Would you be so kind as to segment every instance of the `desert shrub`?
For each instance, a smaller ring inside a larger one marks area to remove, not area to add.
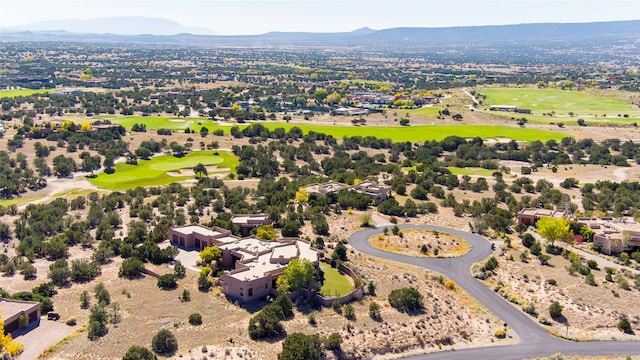
[[[493,256],[487,260],[483,266],[482,270],[485,271],[492,271],[498,267],[499,265],[498,260]]]
[[[343,314],[345,317],[346,318],[350,320],[355,320],[356,314],[355,316],[355,311],[352,305],[350,304],[348,304],[343,307]]]
[[[562,311],[563,309],[559,302],[555,301],[549,306],[549,313],[552,318],[556,319],[562,317]]]
[[[554,279],[548,279],[547,282],[548,284],[553,286],[557,286],[557,281]]]
[[[548,318],[543,315],[539,315],[538,318],[538,322],[543,325],[547,325],[547,326],[551,325],[551,323]]]
[[[633,332],[629,319],[625,316],[624,316],[617,325],[618,329],[627,334],[629,334],[633,333]]]
[[[78,323],[77,322],[76,318],[72,317],[71,317],[66,320],[66,325],[70,326],[74,326]]]
[[[201,325],[202,323],[202,318],[201,314],[197,313],[193,313],[189,315],[188,320],[189,324],[194,325]]]
[[[495,336],[498,338],[502,339],[506,337],[506,334],[504,329],[497,329],[495,332]]]
[[[452,280],[446,280],[444,283],[445,288],[451,290],[455,289],[455,282]]]
[[[337,333],[333,333],[323,340],[324,347],[329,350],[339,350],[343,341],[343,340],[340,334]]]
[[[152,353],[149,349],[140,346],[132,345],[123,356],[122,360],[155,360],[157,359],[156,355]]]
[[[174,274],[166,274],[160,276],[157,281],[157,285],[160,289],[165,290],[171,290],[177,288],[177,276]]]
[[[419,310],[424,307],[423,300],[423,296],[416,288],[412,287],[408,287],[406,288],[396,289],[391,292],[388,298],[389,304],[393,307],[402,312],[409,312]]]
[[[529,303],[527,306],[523,307],[523,311],[528,314],[533,316],[537,316],[537,312],[534,304],[533,303]]]
[[[377,303],[372,301],[369,305],[369,310],[368,308],[369,315],[372,319],[377,320],[381,319],[380,318],[380,307]]]

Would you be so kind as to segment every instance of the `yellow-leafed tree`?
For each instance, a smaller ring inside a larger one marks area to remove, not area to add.
[[[85,131],[87,131],[91,129],[91,124],[87,121],[86,121],[82,123],[80,130]]]
[[[4,335],[4,321],[0,313],[0,355],[7,353],[13,356],[23,353],[23,345],[14,341],[13,340],[11,334]]]
[[[572,238],[569,230],[570,226],[569,222],[563,217],[557,218],[545,217],[541,217],[536,223],[537,232],[546,239],[553,246],[555,241],[558,240],[569,242],[571,242]]]
[[[299,203],[307,203],[309,200],[310,193],[307,189],[303,188],[300,188],[296,193],[295,195],[296,199]]]

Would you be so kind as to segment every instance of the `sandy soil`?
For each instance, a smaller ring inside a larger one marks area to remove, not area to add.
[[[570,263],[561,256],[552,256],[549,266],[541,266],[539,261],[530,255],[527,263],[521,262],[519,256],[525,248],[516,243],[516,249],[507,249],[498,257],[499,265],[495,275],[485,281],[487,285],[495,290],[500,285],[499,293],[520,303],[520,306],[532,303],[540,314],[549,319],[548,307],[554,301],[558,301],[563,307],[562,313],[566,318],[566,322],[551,320],[552,325],[546,328],[552,333],[578,340],[631,339],[639,339],[638,335],[625,335],[616,328],[622,315],[628,316],[637,334],[640,327],[640,306],[636,300],[638,296],[638,290],[633,287],[633,279],[627,278],[632,290],[623,290],[617,283],[605,281],[605,270],[592,270],[598,286],[592,286],[585,283],[585,277],[578,274],[572,275],[566,270]],[[557,287],[547,283],[550,279],[557,280]],[[515,260],[509,260],[512,255]]]

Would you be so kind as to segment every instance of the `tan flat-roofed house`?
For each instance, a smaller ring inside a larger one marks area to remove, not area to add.
[[[235,241],[237,238],[232,235],[230,230],[215,227],[211,228],[196,224],[192,224],[186,226],[169,229],[169,234],[170,242],[175,245],[186,248],[204,249],[206,247],[222,244],[228,242]]]
[[[517,217],[518,223],[522,223],[526,225],[533,225],[542,217],[550,217],[555,218],[566,217],[568,214],[568,212],[561,208],[553,209],[523,208],[519,213]]]
[[[268,295],[277,295],[276,286],[276,280],[284,271],[291,260],[301,258],[309,260],[316,266],[318,265],[318,255],[316,250],[307,242],[297,239],[281,239],[283,240],[266,242],[269,249],[256,253],[241,250],[237,253],[245,252],[245,256],[236,262],[234,270],[223,274],[221,281],[222,291],[227,297],[244,302],[256,300]],[[252,241],[262,241],[257,238]]]
[[[248,236],[251,230],[259,226],[268,225],[272,223],[267,214],[234,214],[231,220],[233,224],[235,224],[239,226],[241,230],[242,236]]]
[[[7,299],[0,297],[0,310],[4,323],[4,327],[5,333],[14,333],[19,330],[38,326],[41,318],[41,306],[39,302],[33,302],[17,300]]]
[[[298,238],[283,238],[276,241],[268,241],[252,237],[239,238],[231,235],[230,231],[219,228],[211,228],[195,224],[186,226],[170,229],[169,234],[171,243],[184,247],[200,250],[209,246],[217,246],[222,252],[222,261],[221,268],[232,270],[224,272],[220,282],[224,293],[230,298],[245,302],[259,299],[267,295],[277,295],[276,286],[276,278],[282,274],[291,260],[298,258],[303,258],[309,260],[316,266],[318,265],[318,251],[308,243]]]

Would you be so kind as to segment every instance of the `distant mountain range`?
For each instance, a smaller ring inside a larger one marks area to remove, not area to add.
[[[33,32],[66,32],[78,34],[105,34],[128,35],[140,35],[144,34],[159,35],[172,35],[186,33],[204,35],[215,35],[215,33],[209,29],[201,27],[186,27],[176,22],[161,18],[137,17],[106,17],[86,20],[75,19],[61,20],[55,20],[36,22],[24,25],[9,27],[4,27],[0,29],[2,33],[11,33],[28,31]]]
[[[403,45],[420,44],[454,44],[485,43],[515,41],[534,41],[599,39],[612,40],[623,38],[633,41],[640,39],[640,20],[586,23],[548,23],[490,26],[451,27],[443,28],[395,28],[379,30],[364,28],[350,32],[330,33],[284,32],[272,32],[260,35],[226,36],[201,34],[208,29],[184,27],[177,23],[162,19],[138,18],[106,18],[83,21],[71,27],[70,21],[41,23],[34,24],[18,28],[2,29],[0,33],[1,41],[61,41],[172,44],[199,46],[365,46],[372,44]]]

